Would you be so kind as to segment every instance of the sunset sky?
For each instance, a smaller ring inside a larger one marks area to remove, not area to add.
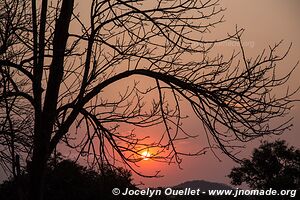
[[[226,8],[224,15],[225,22],[219,25],[213,30],[209,37],[216,39],[226,37],[228,33],[235,33],[236,27],[245,29],[242,39],[242,43],[246,52],[249,57],[255,57],[261,53],[263,49],[268,48],[281,40],[284,40],[279,52],[280,56],[289,46],[292,42],[292,48],[289,54],[282,62],[278,63],[278,73],[283,75],[289,72],[300,59],[300,13],[299,15],[300,4],[300,0],[220,0],[221,7]],[[238,165],[219,150],[214,153],[208,149],[205,154],[197,157],[180,157],[183,159],[180,167],[175,164],[169,164],[148,159],[154,153],[150,151],[140,151],[141,159],[136,169],[140,172],[146,175],[153,175],[158,170],[163,177],[157,178],[144,178],[134,174],[134,181],[137,185],[141,182],[145,184],[144,187],[172,186],[190,180],[204,180],[229,184],[230,180],[226,177],[232,168]],[[245,146],[237,156],[239,158],[248,158],[251,154],[253,148],[258,147],[260,140],[265,140],[272,141],[279,138],[287,140],[289,144],[300,148],[300,100],[292,109],[289,117],[294,117],[292,130],[280,136],[266,136],[245,144]],[[185,140],[177,142],[178,149],[187,152],[192,152],[202,148],[208,145],[206,136],[201,123],[194,115],[190,106],[184,104],[183,109],[191,117],[187,120],[184,120],[183,128],[191,135],[198,135],[197,139]],[[135,128],[135,134],[141,137],[150,136],[155,139],[159,138],[163,131],[159,126],[144,129],[140,128]],[[300,64],[293,74],[288,83],[290,90],[294,90],[300,86]],[[235,44],[228,42],[217,48],[222,52],[212,52],[226,55],[230,54]],[[89,8],[88,3],[78,0],[78,9],[81,14],[88,16]],[[118,89],[122,90],[117,85],[108,89],[105,98],[110,99],[114,99]],[[286,88],[282,88],[275,92],[279,95],[284,94]],[[148,79],[142,79],[142,86],[148,87]],[[121,127],[120,132],[131,131],[129,127]],[[122,80],[119,84],[126,88],[127,83]],[[0,170],[0,183],[4,176]],[[294,97],[300,99],[300,92]],[[70,28],[73,32],[77,27],[75,26]],[[70,158],[77,157],[70,153]],[[82,22],[86,20],[83,16]]]
[[[286,72],[297,63],[300,58],[300,15],[299,11],[300,7],[300,2],[297,0],[266,0],[262,1],[258,0],[220,0],[221,5],[227,9],[224,13],[226,22],[218,26],[213,34],[220,36],[226,36],[227,32],[233,32],[236,25],[241,28],[245,28],[243,39],[246,52],[250,55],[257,55],[265,48],[283,39],[284,41],[282,48],[286,48],[292,42],[293,46],[291,51],[287,58],[280,65],[281,72]],[[209,150],[205,155],[190,158],[184,157],[180,169],[175,165],[171,165],[156,163],[150,160],[145,160],[141,162],[139,169],[144,172],[151,173],[156,170],[161,170],[161,174],[165,177],[150,179],[135,176],[135,182],[142,181],[147,186],[166,186],[175,185],[185,181],[192,180],[201,179],[229,184],[230,180],[226,176],[234,166],[238,166],[232,160],[220,153],[218,155],[222,160],[220,163]],[[277,138],[286,139],[290,145],[300,148],[300,103],[297,103],[291,113],[294,118],[294,126],[292,130],[287,132],[279,137],[265,137],[247,144],[247,148],[243,149],[239,156],[240,158],[249,157],[253,149],[259,145],[259,140],[274,140]],[[299,74],[300,76],[300,67],[299,65],[290,81],[290,87],[295,89],[300,83]],[[191,120],[185,127],[192,131],[197,130],[198,120]],[[183,144],[183,146],[190,147],[197,144],[191,140],[189,143]],[[300,93],[296,96],[300,99]]]

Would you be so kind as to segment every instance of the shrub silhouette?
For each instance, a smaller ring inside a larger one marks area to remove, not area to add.
[[[132,182],[132,176],[131,172],[122,168],[116,168],[112,169],[105,164],[100,174],[92,169],[82,166],[71,160],[63,160],[56,164],[51,163],[48,165],[45,186],[45,200],[83,200],[106,199],[113,199],[111,190],[116,187],[122,190],[126,188],[137,188]],[[0,189],[0,199],[13,200],[17,200],[19,199],[17,191],[17,182],[15,179],[11,179],[1,184]],[[27,173],[25,173],[19,177],[22,194],[22,198],[26,198],[28,195],[29,178]]]

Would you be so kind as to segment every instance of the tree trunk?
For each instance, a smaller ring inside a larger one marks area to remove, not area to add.
[[[30,171],[30,183],[29,200],[43,200],[44,195],[45,177],[46,173],[47,161],[51,154],[50,146],[50,142],[53,129],[57,113],[57,104],[61,81],[62,83],[64,68],[64,60],[67,42],[69,36],[68,31],[73,11],[74,0],[63,0],[61,6],[60,14],[56,22],[53,41],[53,56],[48,79],[47,87],[45,93],[43,108],[42,110],[36,110],[34,132],[34,142],[32,164]],[[43,5],[42,10],[47,8],[47,5]],[[39,101],[41,95],[37,95]],[[46,4],[47,0],[42,2]],[[39,63],[43,65],[43,62]],[[46,22],[46,17],[44,22]]]
[[[15,167],[16,175],[15,179],[16,177],[16,182],[17,192],[18,200],[23,200],[24,198],[23,185],[21,179],[20,181],[21,176],[20,161],[20,156],[17,154],[15,157]]]
[[[47,137],[43,137],[42,138],[43,134],[40,134],[40,136],[36,138],[34,143],[35,143],[33,152],[32,161],[30,168],[30,181],[29,196],[29,200],[43,200],[44,194],[45,177],[46,173],[46,169],[49,152],[48,153],[50,137],[48,141],[47,142]],[[46,132],[42,132],[40,133],[45,133]]]
[[[43,200],[44,193],[45,175],[45,166],[44,162],[32,162],[34,163],[31,170],[31,177],[30,175],[31,182],[29,194],[29,199],[32,200]],[[36,155],[33,160],[37,160],[38,159]]]

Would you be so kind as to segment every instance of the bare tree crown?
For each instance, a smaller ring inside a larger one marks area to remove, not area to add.
[[[182,104],[188,102],[204,128],[210,149],[219,148],[233,159],[237,159],[234,153],[238,141],[245,142],[268,134],[280,134],[291,127],[290,118],[272,127],[270,122],[287,114],[292,106],[294,92],[288,92],[283,96],[276,96],[273,90],[286,84],[293,70],[282,77],[278,77],[275,71],[279,62],[285,58],[290,48],[282,55],[277,55],[276,51],[281,43],[267,49],[255,58],[249,59],[242,44],[241,37],[244,29],[237,29],[226,37],[213,40],[207,39],[213,28],[223,21],[223,9],[217,0],[91,0],[89,10],[81,15],[76,12],[84,1],[76,3],[72,0],[65,0],[54,2],[43,0],[40,6],[34,1],[3,0],[0,4],[0,102],[1,110],[0,117],[1,129],[0,135],[1,159],[5,162],[11,155],[27,153],[29,157],[42,157],[43,152],[48,158],[59,143],[75,149],[79,156],[87,156],[92,165],[111,162],[116,159],[120,160],[137,172],[133,165],[141,159],[142,150],[154,148],[155,152],[152,159],[162,159],[168,162],[181,162],[180,155],[199,155],[205,153],[206,147],[200,147],[198,152],[181,152],[176,147],[176,141],[195,138],[194,133],[186,132],[182,123],[187,114],[182,110]],[[150,142],[145,135],[138,135],[133,131],[125,133],[119,131],[119,127],[124,125],[130,127],[150,127],[158,125],[162,126],[161,139]],[[230,40],[239,44],[237,49],[227,58],[221,54],[216,56],[211,53],[217,45]],[[121,91],[110,91],[115,84],[123,86]]]

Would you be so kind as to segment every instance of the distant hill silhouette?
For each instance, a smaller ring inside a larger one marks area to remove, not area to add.
[[[179,189],[182,188],[201,189],[202,191],[206,191],[212,189],[217,189],[215,190],[222,189],[226,189],[230,190],[231,189],[235,189],[225,184],[221,183],[205,181],[206,180],[193,180],[191,181],[187,181],[180,184],[172,187],[173,188]]]

